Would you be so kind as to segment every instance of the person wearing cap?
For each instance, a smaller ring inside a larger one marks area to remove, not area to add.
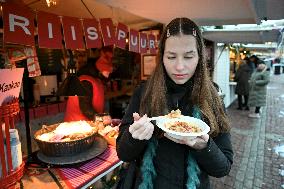
[[[70,97],[68,98],[65,116],[64,121],[92,120],[94,120],[96,113],[104,113],[104,83],[112,72],[113,70],[112,59],[113,55],[113,51],[112,47],[106,47],[102,48],[100,52],[100,56],[98,59],[90,58],[88,59],[87,63],[78,70],[77,74],[79,77],[79,79],[86,90],[87,94],[86,96],[76,97],[78,96]]]

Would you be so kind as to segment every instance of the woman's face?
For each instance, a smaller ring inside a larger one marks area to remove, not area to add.
[[[167,73],[170,78],[177,84],[183,84],[187,82],[194,74],[198,63],[199,58],[197,49],[196,40],[194,36],[190,35],[180,35],[178,36],[171,36],[167,38],[165,44],[165,48],[163,58],[164,65]]]

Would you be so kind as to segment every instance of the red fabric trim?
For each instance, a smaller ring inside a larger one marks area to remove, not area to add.
[[[68,187],[68,188],[73,189],[75,189],[69,181],[67,177],[64,175],[60,169],[55,169],[58,174]]]
[[[96,177],[106,171],[111,167],[120,161],[117,156],[115,148],[111,146],[108,146],[108,147],[104,153],[83,164],[77,168],[57,168],[55,169],[60,177],[66,184],[68,186],[71,188],[80,188],[86,184],[87,183],[88,183]],[[76,174],[80,172],[81,174],[79,175]],[[92,177],[88,179],[89,175],[90,176]],[[85,180],[82,178],[86,178]]]

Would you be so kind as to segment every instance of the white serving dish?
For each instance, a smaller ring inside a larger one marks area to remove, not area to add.
[[[193,117],[187,116],[182,116],[179,118],[168,118],[164,116],[161,116],[157,117],[153,117],[149,119],[151,120],[155,120],[158,127],[164,131],[170,136],[176,139],[183,139],[184,137],[188,137],[191,139],[193,139],[199,136],[206,134],[210,131],[210,128],[206,123],[199,119]],[[167,123],[174,122],[177,121],[181,121],[185,122],[192,123],[200,128],[202,131],[197,133],[183,132],[177,132],[166,128],[165,125]]]

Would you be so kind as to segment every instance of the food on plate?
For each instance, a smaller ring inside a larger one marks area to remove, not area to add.
[[[118,136],[119,127],[117,126],[113,127],[111,126],[107,126],[102,130],[100,130],[98,131],[100,135],[102,135],[107,141],[110,145],[115,146],[116,144],[116,139]]]
[[[110,115],[106,113],[102,114],[100,114],[96,115],[95,120],[95,122],[102,122],[104,126],[105,125],[111,125],[112,121],[112,119]]]
[[[165,116],[168,118],[180,118],[182,115],[180,110],[178,108],[177,110],[173,110],[168,114]]]
[[[197,118],[182,115],[180,110],[179,109],[171,111],[169,114],[162,116],[154,117],[150,118],[150,120],[155,126],[159,127],[162,131],[167,133],[170,137],[177,139],[181,139],[184,137],[188,137],[186,138],[192,139],[196,138],[198,136],[204,135],[210,131],[210,127],[204,122],[201,120]]]
[[[113,138],[117,138],[118,134],[119,133],[115,130],[110,131],[107,135],[108,137]]]
[[[115,138],[118,136],[119,127],[117,126],[114,127],[110,126],[106,126],[103,130],[99,130],[99,134],[101,134],[103,136],[107,136]]]
[[[103,124],[106,125],[110,125],[112,123],[112,119],[111,116],[107,115],[109,116],[103,116]]]
[[[58,125],[55,130],[50,131],[47,126],[43,126],[43,129],[47,131],[47,132],[37,136],[37,139],[42,140],[40,141],[55,142],[62,142],[78,140],[89,136],[97,132],[97,127],[91,126],[88,122],[84,121],[75,121],[73,122],[65,122]]]
[[[116,144],[116,138],[118,137],[119,129],[119,128],[121,121],[120,119],[112,119],[110,115],[108,113],[104,113],[102,114],[97,114],[95,118],[94,124],[98,127],[98,133],[106,139],[109,144],[115,146]]]
[[[198,133],[203,131],[196,125],[192,123],[190,123],[183,121],[172,121],[174,122],[169,122],[165,123],[165,127],[170,130],[177,132],[188,133]]]

